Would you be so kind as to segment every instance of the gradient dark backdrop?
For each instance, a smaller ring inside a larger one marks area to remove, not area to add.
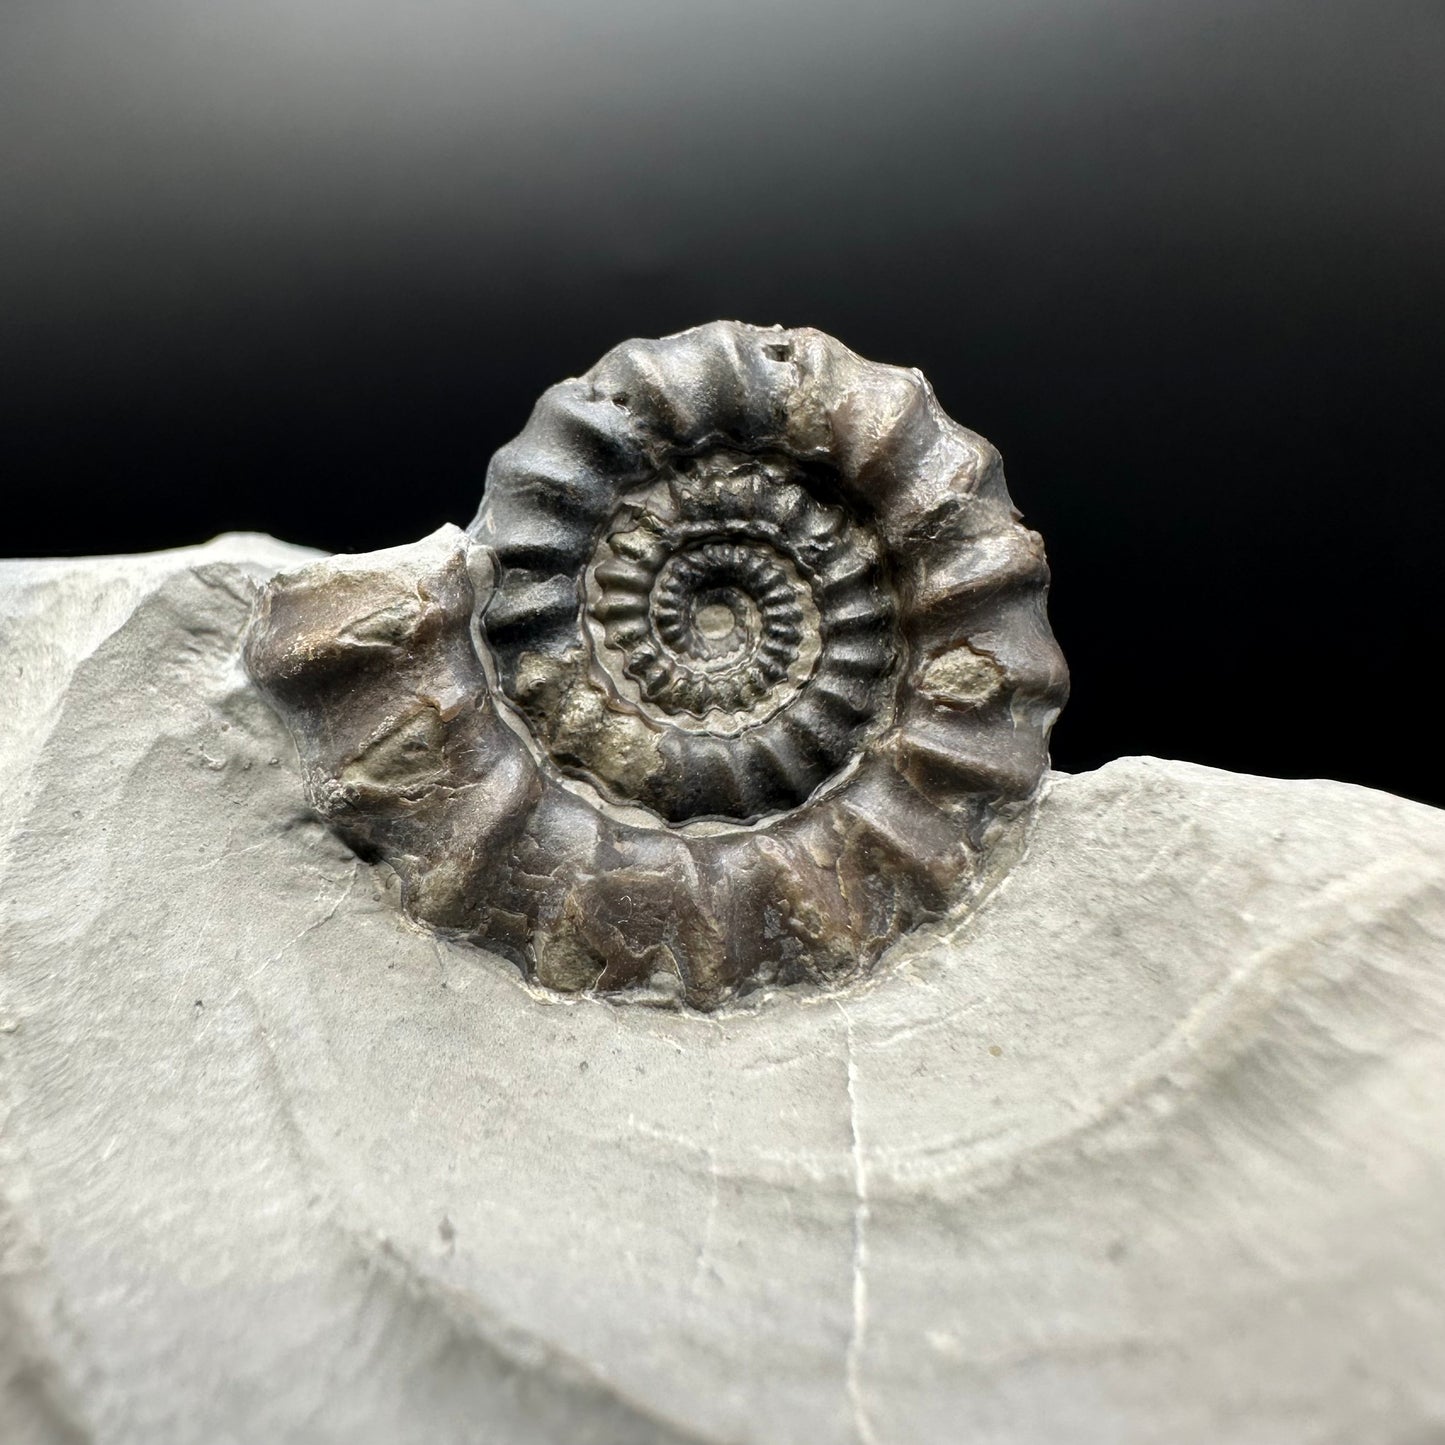
[[[714,317],[820,326],[868,357],[922,367],[949,411],[1002,448],[1016,500],[1047,540],[1055,574],[1052,616],[1074,671],[1075,696],[1056,732],[1055,764],[1071,771],[1140,751],[1266,774],[1334,776],[1441,802],[1438,716],[1441,385],[1445,375],[1445,4],[1250,0],[896,0],[885,3],[526,0],[401,4],[380,0],[7,0],[0,26],[1,469],[9,498],[4,554],[163,548],[247,528],[334,550],[388,546],[473,514],[489,453],[521,428],[535,395],[629,335],[660,335]]]

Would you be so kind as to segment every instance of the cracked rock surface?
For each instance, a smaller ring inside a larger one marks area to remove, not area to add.
[[[677,1442],[1425,1442],[1445,1433],[1445,815],[1335,782],[1279,782],[1142,758],[1050,782],[1022,861],[974,916],[920,930],[886,957],[870,985],[829,996],[781,991],[709,1017],[531,992],[509,964],[406,924],[384,872],[359,860],[307,812],[287,732],[244,677],[237,650],[259,580],[309,555],[263,538],[234,537],[171,555],[0,566],[0,1279],[0,1440],[22,1442],[504,1442],[508,1445]]]

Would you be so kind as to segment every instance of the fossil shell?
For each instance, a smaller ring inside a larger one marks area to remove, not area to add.
[[[511,957],[534,981],[565,991],[619,991],[708,1009],[761,984],[838,983],[863,971],[907,929],[980,892],[1001,870],[1047,763],[1046,736],[1066,694],[1066,672],[1043,611],[1047,576],[1041,540],[1018,523],[994,448],[944,415],[919,372],[865,362],[823,333],[716,323],[664,339],[622,344],[584,376],[548,390],[521,435],[492,459],[479,514],[466,535],[448,527],[413,547],[318,563],[267,588],[247,645],[249,668],[292,724],[314,804],[362,854],[391,863],[412,916]]]

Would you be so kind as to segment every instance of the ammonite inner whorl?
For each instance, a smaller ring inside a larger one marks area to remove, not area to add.
[[[412,548],[320,563],[268,587],[247,649],[250,666],[293,724],[314,804],[359,850],[394,867],[413,916],[512,957],[536,981],[566,991],[627,991],[708,1008],[762,984],[836,983],[861,972],[908,928],[978,894],[1002,864],[999,842],[1026,811],[1046,766],[1046,736],[1066,693],[1066,672],[1044,615],[1047,574],[1040,538],[1017,523],[994,448],[944,416],[919,372],[865,362],[822,333],[715,323],[668,338],[620,345],[587,374],[547,391],[522,434],[492,459],[479,515],[466,535],[448,528]]]
[[[506,696],[525,716],[534,736],[559,768],[591,783],[610,801],[641,804],[673,825],[704,818],[748,822],[797,807],[855,757],[892,715],[897,609],[880,544],[870,525],[853,517],[828,474],[787,457],[713,447],[693,455],[670,454],[639,487],[597,476],[612,505],[599,529],[556,533],[557,551],[545,564],[569,569],[545,578],[494,529],[490,502],[506,493],[505,471],[483,507],[478,529],[492,543],[501,568],[499,584],[480,619]],[[543,407],[533,429],[549,422]],[[579,611],[575,579],[583,580]]]

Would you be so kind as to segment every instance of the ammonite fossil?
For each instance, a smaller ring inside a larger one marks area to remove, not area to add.
[[[707,1009],[763,985],[839,984],[863,972],[908,929],[978,895],[999,869],[1001,840],[1016,835],[1047,765],[1046,737],[1066,695],[1066,670],[1045,618],[1047,571],[1040,537],[1019,525],[994,448],[944,415],[920,372],[866,362],[820,332],[716,323],[656,341],[630,341],[542,397],[522,434],[492,459],[478,516],[466,533],[447,527],[414,546],[316,563],[267,587],[247,645],[248,666],[292,725],[313,806],[365,857],[391,865],[413,918],[511,958],[530,979],[559,991],[617,992]]]

